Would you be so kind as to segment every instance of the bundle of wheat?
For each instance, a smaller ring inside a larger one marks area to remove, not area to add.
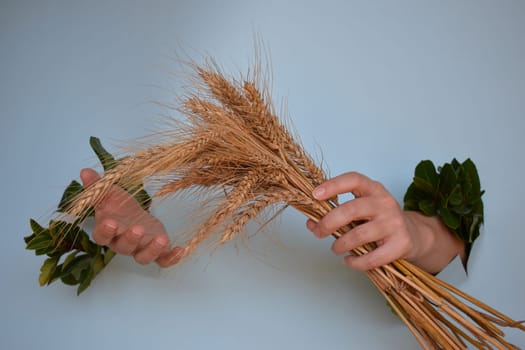
[[[115,184],[140,189],[142,182],[159,186],[154,196],[159,197],[176,194],[185,189],[193,189],[215,196],[214,209],[188,241],[183,254],[187,256],[215,233],[219,233],[217,242],[224,243],[242,232],[246,224],[266,208],[292,206],[308,217],[317,221],[339,204],[335,199],[324,201],[314,200],[311,192],[326,179],[324,173],[291,135],[276,115],[265,80],[260,78],[260,66],[241,80],[227,79],[210,59],[203,65],[191,64],[192,84],[181,100],[180,111],[185,115],[184,119],[174,121],[174,127],[158,134],[154,145],[144,148],[120,161],[118,165],[105,173],[102,179],[75,198],[68,206],[68,214],[80,217],[103,199],[109,189]],[[501,326],[525,329],[523,323],[515,321],[404,260],[399,261],[368,271],[368,276],[413,334],[424,349],[467,349],[467,342],[478,348],[518,349],[505,341]],[[354,255],[362,255],[376,248],[372,243],[351,251]],[[351,228],[352,224],[332,234],[337,238]]]

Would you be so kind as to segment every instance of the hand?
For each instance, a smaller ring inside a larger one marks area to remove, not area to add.
[[[170,248],[170,242],[163,224],[156,218],[143,209],[133,197],[120,187],[114,186],[103,201],[95,209],[95,226],[93,232],[93,238],[97,244],[106,245],[119,254],[132,256],[140,264],[147,264],[155,261],[160,267],[168,267],[177,263],[180,259],[183,249],[179,247]],[[93,169],[83,169],[80,174],[84,187],[88,187],[101,178]]]
[[[419,213],[403,211],[395,199],[385,188],[381,183],[374,181],[363,175],[355,172],[349,172],[341,175],[327,181],[314,190],[313,196],[319,200],[324,200],[340,194],[350,192],[354,194],[355,199],[349,201],[332,210],[317,223],[312,220],[307,220],[307,228],[320,238],[325,237],[351,222],[363,221],[364,222],[344,234],[333,243],[332,250],[337,255],[341,255],[365,244],[375,242],[378,246],[374,250],[361,256],[348,255],[343,259],[348,266],[358,270],[369,270],[384,265],[401,258],[407,259],[417,265],[431,273],[437,273],[457,255],[464,251],[464,244],[458,239],[435,217],[427,217]]]

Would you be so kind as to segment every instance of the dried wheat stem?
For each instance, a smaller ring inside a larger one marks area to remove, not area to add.
[[[438,286],[445,287],[445,288],[453,293],[475,305],[480,308],[486,311],[490,314],[497,317],[503,321],[507,326],[512,324],[518,328],[525,330],[525,325],[519,324],[525,321],[517,322],[479,300],[474,298],[451,285],[444,281],[433,276],[429,274],[425,271],[418,268],[412,265],[408,265],[403,261],[398,262],[405,267],[409,268],[411,272],[418,275],[418,278],[422,279],[426,281],[430,281]],[[435,288],[440,289],[439,287]]]
[[[384,285],[378,281],[376,276],[370,272],[367,273],[370,279],[376,287],[396,313],[401,319],[413,335],[424,350],[433,350],[428,345],[428,343],[425,339],[421,334],[415,325],[409,319],[410,315],[405,308],[401,304],[397,302],[394,297],[387,293]]]
[[[480,313],[461,302],[451,294],[442,288],[439,288],[439,286],[436,282],[436,278],[429,279],[427,278],[425,282],[428,286],[437,292],[446,300],[452,305],[462,312],[467,315],[479,325],[484,329],[495,335],[503,336],[503,332],[485,319]],[[414,266],[410,264],[410,274],[417,275],[420,279],[423,276],[427,277],[425,272]],[[468,297],[471,301],[475,301],[472,297]]]
[[[437,319],[451,330],[456,336],[458,340],[462,342],[466,348],[466,344],[460,339],[463,338],[471,344],[475,346],[479,349],[483,348],[483,344],[471,337],[461,329],[448,320],[430,304],[426,303],[423,304],[430,313]]]
[[[442,326],[438,319],[434,318],[423,305],[425,304],[419,300],[415,298],[415,295],[402,291],[400,293],[404,299],[410,304],[411,304],[414,309],[419,314],[430,324],[431,324],[430,329],[431,327],[436,335],[437,335],[436,340],[442,344],[446,344],[452,349],[464,349],[463,345],[454,337],[450,333],[447,329]]]

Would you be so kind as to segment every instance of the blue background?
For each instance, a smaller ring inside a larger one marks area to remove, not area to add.
[[[331,241],[318,241],[304,227],[304,217],[290,210],[265,235],[256,237],[246,246],[229,245],[169,270],[139,266],[128,257],[117,257],[84,294],[77,298],[74,289],[58,284],[39,289],[37,280],[42,258],[24,250],[23,236],[29,233],[28,218],[33,217],[45,224],[65,187],[81,168],[97,163],[87,144],[90,135],[98,136],[110,150],[154,130],[171,111],[159,105],[172,103],[181,83],[177,54],[199,59],[207,51],[230,73],[244,72],[253,60],[253,37],[256,32],[267,45],[273,64],[273,91],[277,102],[286,97],[291,118],[306,148],[324,160],[333,175],[355,169],[383,182],[399,200],[410,182],[416,163],[425,158],[437,163],[470,157],[477,163],[485,191],[486,221],[483,236],[475,246],[468,277],[456,285],[517,319],[525,319],[525,275],[523,271],[523,197],[525,106],[525,1],[105,1],[2,1],[0,5],[0,137],[2,245],[0,257],[0,349],[107,349],[111,348],[244,349],[419,349],[417,343],[399,320],[392,316],[378,292],[362,273],[349,270],[329,250]],[[190,200],[164,204],[156,209],[172,233],[186,226],[193,204]],[[507,338],[524,347],[525,334],[510,330]]]

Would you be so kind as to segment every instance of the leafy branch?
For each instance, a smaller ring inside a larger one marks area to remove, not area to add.
[[[47,257],[40,269],[39,282],[41,286],[49,285],[58,280],[67,285],[78,285],[77,295],[81,294],[90,285],[92,281],[109,263],[115,254],[109,247],[99,245],[90,239],[90,235],[81,228],[82,221],[78,220],[71,223],[59,220],[51,220],[48,227],[43,227],[35,219],[30,219],[31,235],[24,237],[26,249],[34,251],[37,256],[46,255]],[[102,145],[99,139],[95,137],[90,137],[90,145],[101,163],[105,172],[114,167],[121,160],[116,160]],[[57,212],[61,213],[65,211],[68,203],[76,196],[84,191],[83,186],[74,179],[65,189],[57,208]],[[145,190],[126,189],[140,204],[144,210],[148,211],[152,200]],[[87,217],[94,217],[94,209],[90,207]]]
[[[419,211],[429,216],[438,215],[442,221],[455,235],[466,243],[466,255],[468,259],[472,245],[480,233],[480,227],[483,222],[483,206],[482,197],[484,193],[480,186],[479,176],[474,162],[468,158],[461,164],[454,158],[451,163],[446,163],[436,169],[432,161],[428,160],[421,161],[416,167],[413,180],[404,197],[404,209]]]

